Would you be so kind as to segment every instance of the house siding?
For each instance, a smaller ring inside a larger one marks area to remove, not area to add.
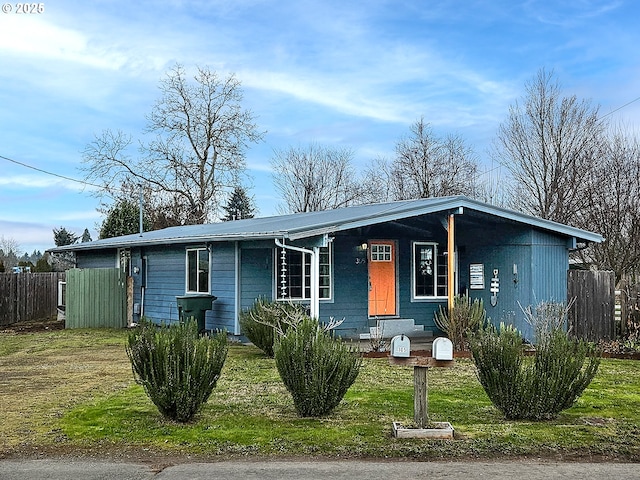
[[[146,263],[147,273],[144,304],[144,315],[157,323],[172,323],[178,321],[178,313],[176,296],[185,295],[185,246],[146,248],[143,255],[147,257]],[[134,282],[134,290],[139,290],[141,277],[137,276],[139,282]]]
[[[92,251],[84,252],[80,251],[76,253],[76,267],[81,269],[96,268],[115,268],[117,265],[116,261],[117,257],[116,250],[101,250],[99,251]]]
[[[521,308],[547,300],[565,301],[569,237],[540,230],[531,225],[467,210],[463,215],[456,215],[457,279],[458,291],[483,300],[489,318],[496,324],[503,322],[512,323],[531,340],[531,327],[526,323]],[[446,212],[395,220],[377,225],[366,225],[333,234],[332,298],[321,300],[319,314],[322,321],[345,318],[338,333],[351,338],[366,332],[377,320],[368,316],[369,268],[366,251],[358,247],[364,242],[392,240],[396,245],[397,318],[411,319],[426,330],[439,334],[434,321],[435,312],[448,302],[443,298],[414,299],[413,294],[413,241],[438,243],[441,252],[447,245]],[[275,277],[278,267],[274,240],[210,242],[211,256],[210,292],[217,297],[206,317],[206,329],[224,329],[238,334],[237,314],[251,306],[259,296],[275,299],[278,281]],[[205,246],[204,242],[187,244],[182,240],[180,245],[133,247],[131,251],[132,275],[134,282],[134,303],[144,307],[144,315],[159,323],[178,321],[176,297],[185,294],[186,247]],[[117,256],[114,248],[77,253],[78,267],[83,268],[114,268]],[[475,263],[484,265],[485,284],[482,290],[469,290],[469,267]],[[498,271],[500,288],[495,305],[491,305],[491,277],[494,270]],[[304,246],[306,240],[302,240],[290,244]],[[517,264],[517,280],[512,272]]]
[[[212,330],[219,329],[234,333],[236,329],[235,307],[236,309],[235,296],[236,295],[235,288],[236,283],[235,276],[235,244],[231,242],[217,243],[211,245],[211,275],[210,280],[211,290],[211,294],[218,298],[212,303],[212,310],[207,313],[205,325],[207,329]]]
[[[240,308],[243,310],[250,308],[254,303],[258,297],[264,297],[268,299],[274,299],[273,275],[274,260],[272,247],[264,246],[254,247],[250,245],[245,246],[243,244],[240,249]]]
[[[565,238],[523,227],[515,227],[510,225],[491,229],[491,236],[474,229],[460,234],[460,240],[465,246],[459,257],[459,283],[462,291],[469,287],[469,268],[471,263],[480,263],[484,265],[485,279],[485,288],[481,290],[468,290],[469,296],[483,300],[488,319],[497,326],[502,322],[513,325],[520,330],[527,340],[533,340],[533,329],[526,321],[522,308],[537,304],[542,301],[566,301],[566,273],[568,269],[568,250]],[[498,270],[500,288],[495,306],[491,304],[490,284],[494,269]],[[514,264],[517,265],[517,275],[513,274]]]

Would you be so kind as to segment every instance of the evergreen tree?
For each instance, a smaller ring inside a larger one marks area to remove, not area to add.
[[[227,221],[254,218],[255,212],[255,207],[252,199],[247,194],[246,190],[240,186],[236,186],[231,194],[227,203],[223,208],[226,213],[222,220]]]
[[[85,228],[81,238],[81,242],[83,243],[87,242],[91,242],[92,240],[89,230],[86,228]]]
[[[110,238],[125,235],[134,234],[139,232],[139,218],[140,210],[137,204],[129,200],[122,200],[114,204],[108,211],[107,216],[103,222],[100,231],[100,239]],[[145,231],[150,229],[148,218],[145,216],[143,223],[143,227]]]
[[[62,246],[70,245],[74,244],[78,241],[79,237],[72,232],[68,231],[63,226],[58,229],[53,228],[54,240],[55,245],[59,247]]]

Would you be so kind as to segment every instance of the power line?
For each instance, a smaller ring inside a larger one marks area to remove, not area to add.
[[[599,118],[603,118],[614,113],[639,100],[640,100],[640,96],[636,98],[617,108],[611,111],[606,114],[603,115]]]
[[[59,174],[42,169],[4,156],[0,155],[0,159],[2,159],[24,167],[52,176],[88,186],[90,186],[101,189],[105,189],[104,186],[94,184]]]

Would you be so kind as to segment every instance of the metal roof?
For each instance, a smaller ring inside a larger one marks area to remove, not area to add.
[[[604,238],[598,234],[488,204],[462,196],[451,196],[362,205],[329,210],[240,220],[198,225],[171,227],[159,230],[58,247],[50,250],[54,252],[87,250],[152,245],[163,245],[177,243],[187,243],[284,238],[294,240],[381,223],[441,212],[446,212],[469,209],[492,216],[532,226],[532,227],[589,242],[601,242]]]

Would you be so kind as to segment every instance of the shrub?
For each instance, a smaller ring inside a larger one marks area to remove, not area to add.
[[[189,422],[210,396],[218,380],[227,355],[227,338],[225,332],[220,332],[212,336],[199,336],[197,322],[191,321],[168,327],[159,327],[149,322],[143,322],[140,327],[129,334],[126,349],[137,382],[141,384],[148,396],[164,417],[180,422]]]
[[[314,319],[306,317],[275,341],[275,358],[277,369],[287,389],[291,393],[297,413],[303,417],[317,417],[331,412],[340,402],[357,377],[362,361],[362,356],[340,339],[335,338]]]
[[[435,315],[435,323],[451,340],[456,351],[468,350],[468,337],[483,327],[486,319],[486,312],[481,299],[477,299],[473,300],[466,295],[462,296],[454,296],[454,305],[452,309],[446,310],[441,306]]]
[[[479,380],[493,404],[509,419],[524,419],[537,420],[554,418],[562,411],[572,406],[577,400],[597,373],[600,359],[594,346],[582,340],[572,339],[560,328],[556,327],[547,332],[540,338],[533,358],[524,358],[524,344],[521,334],[512,326],[505,327],[503,323],[499,329],[492,326],[482,329],[470,338],[471,349]]]
[[[243,333],[252,343],[270,357],[274,357],[274,343],[279,330],[286,330],[289,323],[296,323],[296,318],[300,318],[305,315],[305,306],[284,302],[273,302],[261,297],[254,302],[251,308],[243,311],[240,315],[239,322]]]

